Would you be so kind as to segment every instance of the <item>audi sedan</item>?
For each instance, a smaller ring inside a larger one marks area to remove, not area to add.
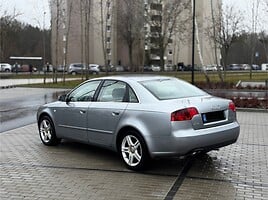
[[[190,154],[197,152],[206,152],[235,143],[239,135],[240,127],[236,118],[236,108],[233,101],[212,96],[207,93],[188,83],[176,78],[164,76],[142,75],[128,75],[124,76],[114,76],[91,79],[81,84],[72,90],[66,95],[61,96],[58,101],[41,106],[38,111],[37,116],[40,137],[43,144],[50,146],[59,144],[62,139],[68,139],[80,142],[99,146],[113,150],[118,152],[126,166],[130,169],[135,170],[140,170],[146,167],[150,159],[164,157],[175,157]]]

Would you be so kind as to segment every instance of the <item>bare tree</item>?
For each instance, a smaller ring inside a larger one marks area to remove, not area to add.
[[[119,31],[118,32],[120,38],[127,44],[128,50],[128,54],[130,67],[132,71],[137,71],[136,67],[134,67],[133,62],[133,56],[134,48],[135,44],[139,45],[141,40],[142,40],[144,34],[143,30],[144,24],[144,5],[143,0],[122,0],[118,7],[119,12],[118,21],[117,27]]]
[[[62,0],[52,0],[51,2],[52,6],[51,7],[53,12],[55,13],[54,18],[52,18],[52,30],[54,30],[52,33],[52,38],[56,38],[52,40],[53,46],[54,46],[52,54],[53,54],[53,63],[52,63],[54,67],[53,68],[53,83],[57,83],[57,72],[56,68],[59,64],[59,60],[60,52],[59,53],[60,45],[60,40],[59,35],[60,37],[60,31],[62,30],[62,26],[65,26],[65,24],[63,20],[63,16],[65,15],[64,11],[63,7],[64,9],[63,3],[65,2]]]
[[[85,20],[85,24],[84,29],[85,27],[85,57],[86,73],[86,79],[90,78],[89,77],[89,73],[88,69],[89,65],[90,42],[89,40],[90,32],[90,24],[91,8],[91,0],[86,0],[84,4],[84,10]]]
[[[266,18],[262,18],[259,20],[262,20],[262,24],[261,31],[259,35],[260,37],[259,41],[260,41],[265,51],[266,59],[267,63],[268,61],[268,48],[267,39],[268,33],[266,28],[266,32],[265,29],[266,27],[267,29],[267,27],[268,19]],[[262,0],[261,5],[263,9],[262,9],[264,16],[268,14],[268,0]]]
[[[81,34],[80,41],[81,48],[80,52],[81,56],[80,54],[81,57],[80,60],[81,58],[81,63],[84,63],[84,1],[86,0],[80,0],[80,9],[79,7],[80,11],[80,30]],[[83,81],[84,77],[84,71],[82,68],[82,74],[81,78]]]
[[[214,7],[213,2],[216,2],[212,0],[210,0],[211,6],[211,13],[212,25],[212,29],[213,30],[209,29],[209,34],[213,36],[214,37],[211,37],[213,41],[214,48],[215,62],[217,67],[217,71],[220,79],[222,83],[224,81],[221,71],[221,67],[218,61],[218,51],[217,53],[218,47],[216,39],[216,35],[215,18]]]
[[[110,1],[104,0],[100,0],[100,10],[101,14],[100,21],[100,26],[101,30],[100,30],[102,46],[103,56],[106,75],[108,74],[108,65],[107,50],[110,44],[111,37],[107,37],[107,28],[109,22],[109,24],[110,30],[112,26],[112,19],[113,13],[112,15],[113,8],[112,10]]]
[[[186,25],[190,18],[186,11],[189,12],[191,7],[191,0],[171,0],[167,1],[160,0],[154,1],[150,4],[150,8],[144,10],[148,11],[146,14],[146,23],[150,24],[151,29],[150,33],[151,47],[151,55],[155,49],[155,54],[158,54],[160,58],[160,65],[163,71],[164,67],[164,57],[168,44],[172,42],[172,38],[174,34],[179,32],[183,34],[183,30],[186,30]]]
[[[67,23],[67,28],[65,30],[65,48],[64,57],[64,61],[63,65],[64,63],[63,78],[63,82],[65,85],[65,72],[67,67],[66,66],[68,60],[69,44],[69,38],[71,26],[71,22],[73,9],[73,1],[69,1],[69,5],[67,5],[67,18],[65,18],[65,20]]]
[[[251,65],[254,64],[254,58],[258,56],[256,50],[256,46],[258,38],[257,31],[258,28],[259,14],[260,0],[255,0],[253,1],[252,2],[251,14],[252,20],[252,28],[251,47]],[[250,79],[252,79],[252,66],[250,69]]]
[[[0,60],[4,60],[5,54],[4,56],[5,49],[8,45],[6,42],[5,37],[6,39],[7,30],[11,24],[21,13],[17,12],[15,8],[14,9],[12,14],[7,14],[9,13],[5,10],[2,10],[2,6],[0,3],[0,13],[3,13],[0,16]]]
[[[213,28],[214,27],[210,27],[209,35],[217,44],[219,48],[220,46],[222,53],[222,62],[224,70],[225,71],[226,70],[227,62],[229,51],[231,47],[237,39],[240,34],[241,34],[243,26],[242,27],[242,22],[243,18],[241,13],[240,12],[235,10],[236,9],[232,6],[226,6],[222,9],[223,8],[219,7],[219,15],[214,17],[214,23],[212,23],[216,30],[214,33]]]

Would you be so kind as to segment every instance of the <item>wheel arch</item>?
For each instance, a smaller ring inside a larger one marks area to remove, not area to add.
[[[39,125],[41,118],[45,116],[49,117],[52,121],[54,123],[53,117],[52,116],[49,112],[45,111],[44,111],[40,113],[39,113],[37,117],[37,121],[38,125]]]
[[[118,132],[116,136],[116,151],[119,152],[120,150],[119,151],[120,145],[120,141],[125,134],[129,131],[134,131],[137,135],[138,133],[139,138],[140,136],[141,138],[145,144],[146,148],[147,151],[149,155],[150,155],[150,154],[147,141],[146,140],[146,139],[139,129],[138,129],[135,127],[128,125],[123,127],[118,131]]]

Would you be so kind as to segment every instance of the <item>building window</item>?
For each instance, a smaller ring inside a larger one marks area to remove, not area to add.
[[[65,43],[66,39],[66,35],[63,35],[63,40]]]
[[[171,65],[172,64],[172,60],[168,60],[168,64]]]
[[[111,37],[107,37],[106,41],[109,43],[110,41],[111,43]]]
[[[161,11],[162,9],[162,4],[158,3],[151,3],[150,8],[151,6],[152,11],[153,10]]]
[[[111,65],[111,60],[109,60],[111,59],[107,60],[107,64],[110,65]]]
[[[107,14],[107,20],[110,20],[111,19],[111,15],[109,14]]]
[[[111,49],[108,48],[106,51],[108,55],[111,55]]]
[[[172,50],[169,50],[169,55],[172,55],[173,51],[172,53]]]
[[[107,31],[111,31],[111,26],[108,25],[107,27]]]

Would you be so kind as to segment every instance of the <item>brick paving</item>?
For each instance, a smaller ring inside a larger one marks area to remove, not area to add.
[[[182,185],[176,195],[174,199],[255,199],[259,199],[268,200],[268,117],[268,113],[242,112],[238,112],[238,118],[241,128],[240,136],[236,144],[223,148],[218,151],[213,151],[204,156],[200,156],[195,160]]]
[[[115,153],[92,146],[65,141],[56,147],[47,147],[42,144],[37,133],[37,125],[33,124],[6,132],[0,133],[0,199],[120,199],[264,199],[268,199],[268,113],[248,112],[238,112],[238,117],[241,127],[241,132],[238,142],[230,146],[211,152],[206,155],[201,155],[191,158],[191,162],[178,159],[165,159],[153,162],[153,166],[150,170],[140,173],[133,172],[126,169],[119,158]],[[172,196],[166,196],[172,187],[176,189]],[[185,176],[181,176],[187,164],[189,169],[185,172]]]

